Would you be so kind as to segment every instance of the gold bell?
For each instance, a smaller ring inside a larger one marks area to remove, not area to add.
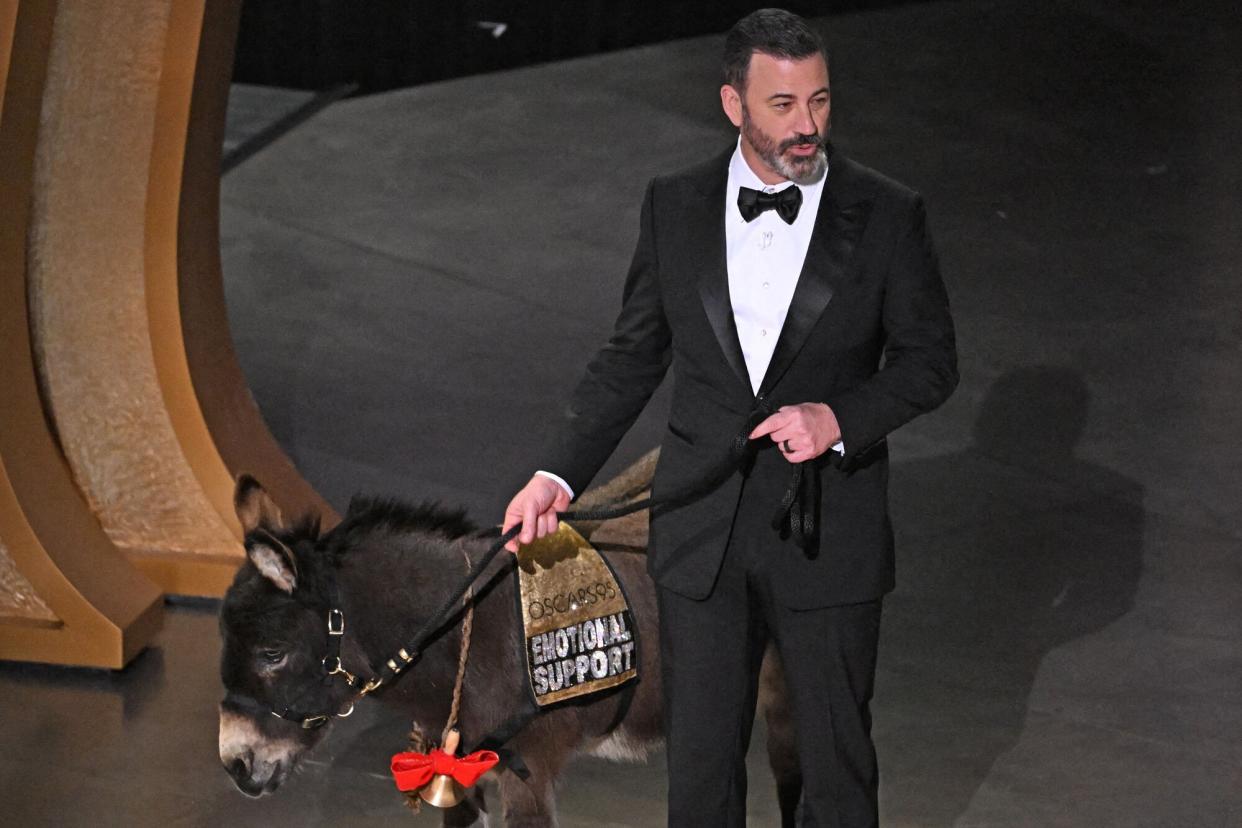
[[[462,802],[465,797],[464,789],[449,775],[440,774],[435,776],[432,781],[419,791],[419,797],[433,807],[442,808],[451,808]]]

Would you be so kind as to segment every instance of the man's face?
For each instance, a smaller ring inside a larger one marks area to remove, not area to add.
[[[821,178],[828,164],[825,147],[830,120],[830,102],[828,70],[821,54],[793,61],[755,52],[751,57],[745,90],[739,91],[726,84],[722,89],[722,102],[726,112],[741,132],[743,152],[747,160],[765,182],[771,184],[786,180],[801,184],[812,184]]]

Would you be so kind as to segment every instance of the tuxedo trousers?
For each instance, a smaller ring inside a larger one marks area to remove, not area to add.
[[[662,680],[664,693],[669,784],[669,828],[732,828],[744,826],[747,783],[745,762],[756,706],[760,668],[768,641],[774,641],[782,662],[797,742],[797,754],[803,781],[802,825],[820,828],[864,828],[878,824],[878,772],[871,732],[870,702],[872,698],[882,601],[804,610],[789,609],[773,589],[771,573],[776,555],[804,554],[792,541],[782,539],[769,523],[777,502],[746,481],[723,563],[709,597],[699,601],[663,588],[658,589]]]

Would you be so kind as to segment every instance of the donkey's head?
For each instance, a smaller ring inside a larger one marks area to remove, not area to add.
[[[242,792],[253,797],[272,792],[284,781],[302,755],[322,738],[327,721],[349,704],[350,688],[343,682],[325,680],[324,659],[328,652],[329,602],[326,581],[332,563],[319,547],[318,525],[310,520],[292,529],[283,523],[279,509],[255,479],[242,475],[235,490],[235,509],[245,531],[246,560],[223,599],[219,627],[223,641],[221,674],[226,694],[220,705],[219,749],[221,762]]]

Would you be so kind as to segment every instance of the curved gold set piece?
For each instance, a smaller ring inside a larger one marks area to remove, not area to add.
[[[219,596],[244,556],[231,500],[234,476],[247,471],[262,479],[289,515],[314,510],[333,522],[332,510],[300,476],[267,431],[245,384],[228,335],[218,245],[220,155],[240,0],[137,0],[125,3],[82,3],[48,0],[0,0],[0,385],[0,658],[120,668],[148,643],[160,624],[163,593]]]

